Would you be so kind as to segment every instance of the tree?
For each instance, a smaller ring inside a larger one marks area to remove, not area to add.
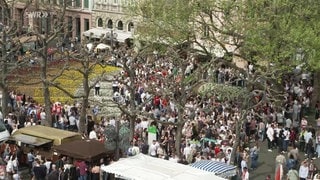
[[[319,52],[315,50],[319,47],[319,42],[318,31],[319,23],[317,20],[319,17],[319,2],[305,1],[289,1],[287,0],[271,1],[258,0],[260,1],[242,1],[246,4],[239,6],[243,15],[242,21],[243,23],[242,28],[246,30],[243,33],[243,45],[241,48],[241,53],[249,60],[259,64],[267,64],[272,63],[273,67],[278,67],[282,69],[277,75],[278,79],[282,78],[281,74],[286,73],[291,73],[296,66],[304,64],[303,71],[314,71],[314,77],[317,77],[319,70]],[[318,78],[314,78],[314,83],[315,89],[319,89],[319,83]],[[314,102],[319,99],[318,93],[313,93],[313,97],[312,99]]]
[[[18,57],[22,54],[21,53],[22,44],[19,40],[20,29],[19,28],[19,20],[13,18],[13,14],[10,13],[14,6],[14,2],[4,0],[0,0],[0,15],[1,19],[0,20],[1,38],[0,42],[1,56],[1,65],[0,69],[1,73],[1,78],[0,87],[2,95],[2,105],[1,109],[4,116],[5,116],[10,112],[14,111],[14,103],[11,97],[9,97],[9,91],[13,80],[13,83],[19,81],[16,79],[14,79],[15,75],[15,71],[28,64],[24,61],[20,62]],[[24,11],[31,3],[26,3]]]

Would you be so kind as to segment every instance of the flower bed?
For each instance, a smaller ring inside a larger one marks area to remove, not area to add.
[[[80,87],[81,87],[83,78],[82,79],[82,74],[76,71],[72,70],[67,70],[69,71],[65,71],[63,75],[56,79],[55,82],[59,84],[72,94],[75,94]],[[18,91],[23,92],[21,93],[26,93],[26,95],[33,97],[34,100],[41,104],[44,104],[43,89],[40,83],[37,87],[33,86],[28,87],[28,86],[17,87]],[[52,102],[59,101],[65,103],[63,102],[68,102],[72,103],[73,99],[66,94],[60,90],[54,87],[49,87],[51,99]],[[88,78],[93,79],[99,76],[104,72],[108,74],[113,72],[119,70],[119,68],[111,66],[102,67],[97,65],[94,69],[94,73],[92,73]],[[50,74],[53,74],[55,72],[50,71]]]

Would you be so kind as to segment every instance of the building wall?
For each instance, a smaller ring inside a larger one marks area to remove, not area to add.
[[[34,3],[29,5],[23,16],[23,10],[27,5],[22,2],[15,2],[12,9],[12,15],[13,19],[17,22],[19,29],[24,29],[30,31],[37,27],[37,23],[41,24],[40,26],[50,27],[50,32],[54,26],[54,18],[60,15],[53,11],[51,12],[46,9],[53,7],[59,7],[59,0],[43,0],[38,2],[37,0],[38,6]],[[80,38],[83,32],[92,28],[92,18],[93,0],[74,0],[66,10],[64,17],[67,24],[72,24],[71,27],[72,33],[70,33],[70,38],[74,38],[76,37]],[[34,11],[44,11],[49,12],[50,18],[41,18],[40,20],[36,18],[33,18],[27,14]],[[66,31],[70,27],[65,27],[65,33]],[[71,20],[72,18],[72,22],[68,22]]]
[[[111,28],[109,25],[108,27],[108,23],[112,22],[113,26],[112,27],[114,29],[119,29],[119,26],[122,21],[122,23],[124,32],[133,31],[134,29],[135,24],[135,20],[131,17],[129,17],[124,6],[124,2],[125,4],[126,0],[97,0],[94,5],[93,7],[92,14],[92,27],[96,27]]]

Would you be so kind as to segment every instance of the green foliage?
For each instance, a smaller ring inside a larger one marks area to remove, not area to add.
[[[301,61],[296,61],[297,49],[303,49],[304,56],[310,66],[314,69],[319,68],[319,54],[316,50],[320,47],[319,34],[320,23],[318,20],[320,17],[320,4],[318,1],[280,0],[271,1],[267,0],[255,0],[257,1],[247,0],[243,1],[244,5],[240,7],[243,15],[243,26],[242,26],[244,37],[243,42],[245,43],[241,49],[242,54],[251,61],[258,62],[271,62],[277,65],[276,67],[281,67],[285,68],[289,65],[296,65],[301,63]]]
[[[192,8],[190,2],[186,0],[173,1],[163,0],[156,0],[158,1],[150,0],[143,0],[135,2],[130,8],[132,15],[137,17],[137,19],[140,19],[139,24],[135,32],[136,32],[141,40],[148,41],[157,42],[171,44],[178,44],[183,42],[187,40],[189,36],[189,32],[191,24],[189,22],[192,12],[190,9]]]
[[[214,95],[218,97],[219,100],[234,100],[238,99],[239,100],[244,98],[249,94],[247,90],[247,89],[236,86],[233,86],[224,84],[206,83],[199,87],[198,92],[201,96],[210,96]]]

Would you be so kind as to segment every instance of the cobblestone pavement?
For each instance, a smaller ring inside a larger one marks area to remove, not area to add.
[[[271,179],[274,179],[275,169],[275,159],[278,154],[278,150],[273,150],[272,152],[268,152],[267,145],[267,141],[260,143],[260,150],[257,169],[253,170],[254,171],[249,171],[250,175],[250,180],[265,180],[267,176],[267,175],[271,175]],[[319,158],[314,160],[315,163],[319,170],[320,166],[320,160]],[[300,159],[304,160],[305,158],[304,153],[301,153],[300,151]],[[285,154],[286,156],[287,159],[287,154]],[[285,179],[287,178],[284,175]],[[250,167],[250,162],[249,165]]]

